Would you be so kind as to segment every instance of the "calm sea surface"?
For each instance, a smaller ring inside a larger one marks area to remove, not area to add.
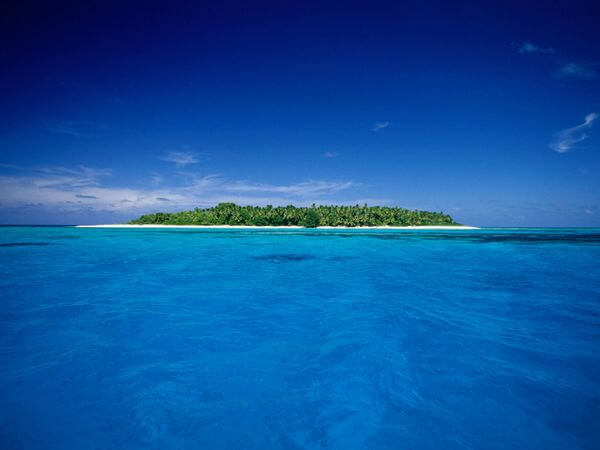
[[[1,227],[0,238],[0,449],[136,449],[140,448],[195,449],[587,449],[600,448],[600,229],[499,229],[475,231],[269,231],[81,229],[66,227]]]

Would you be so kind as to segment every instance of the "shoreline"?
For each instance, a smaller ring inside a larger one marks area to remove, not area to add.
[[[316,229],[329,230],[336,230],[345,229],[350,230],[355,229],[378,230],[473,230],[481,229],[479,227],[460,225],[453,226],[449,225],[404,226],[359,226],[355,227],[341,226],[321,226],[314,228],[308,228],[300,226],[263,226],[241,225],[175,225],[153,224],[100,224],[96,225],[74,225],[78,228],[119,228],[136,229],[159,228],[168,228],[183,229],[187,228],[196,229],[301,229],[312,230]]]

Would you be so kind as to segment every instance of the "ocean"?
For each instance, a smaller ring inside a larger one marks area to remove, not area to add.
[[[439,231],[335,230],[82,229],[70,227],[1,227],[0,232],[0,449],[587,449],[600,448],[600,229],[499,229]]]

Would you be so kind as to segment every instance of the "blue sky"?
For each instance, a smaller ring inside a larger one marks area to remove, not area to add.
[[[90,223],[124,221],[146,212],[178,210],[230,201],[242,204],[379,204],[448,212],[459,222],[487,226],[600,226],[600,29],[592,2],[473,2],[408,2],[301,2],[293,3],[177,2],[155,5],[114,2],[75,2],[7,8],[1,20],[2,44],[0,148],[0,223]]]

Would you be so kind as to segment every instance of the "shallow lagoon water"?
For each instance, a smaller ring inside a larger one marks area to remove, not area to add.
[[[469,231],[76,229],[69,227],[4,227],[0,229],[0,448],[112,449],[121,448],[376,449],[552,449],[599,448],[600,439],[600,229],[496,229]]]

